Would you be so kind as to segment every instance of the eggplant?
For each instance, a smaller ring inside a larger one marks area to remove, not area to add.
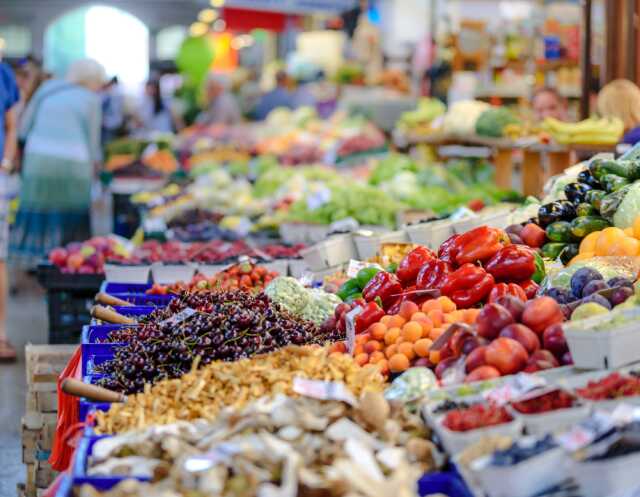
[[[567,265],[574,257],[578,255],[579,251],[579,247],[578,244],[568,243],[559,254],[559,258],[563,265]]]
[[[575,204],[585,202],[587,194],[587,192],[593,189],[592,187],[584,183],[574,182],[566,185],[564,189],[564,193],[569,201]]]
[[[595,189],[602,189],[602,185],[591,173],[587,168],[578,174],[577,179],[579,183],[585,184]]]

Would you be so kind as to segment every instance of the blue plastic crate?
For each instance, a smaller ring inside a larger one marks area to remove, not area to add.
[[[110,477],[98,476],[91,476],[87,475],[87,471],[89,459],[92,453],[93,445],[98,441],[111,435],[95,435],[82,438],[76,450],[74,459],[71,470],[73,478],[73,485],[89,484],[98,490],[108,490],[122,481],[126,479],[136,479],[142,481],[148,481],[148,478],[139,478],[123,476],[114,476]]]
[[[176,295],[155,295],[143,293],[111,293],[112,296],[119,298],[137,306],[146,306],[165,307]]]
[[[88,415],[95,410],[108,411],[112,404],[108,402],[94,402],[82,397],[79,402],[79,422],[85,422]],[[103,375],[87,375],[83,378],[83,382],[89,384],[95,384],[97,379],[101,378]],[[93,435],[93,428],[89,426],[86,426],[84,436],[89,436]]]
[[[441,493],[451,497],[474,497],[468,488],[466,484],[457,471],[449,471],[443,472],[429,473],[422,476],[418,482],[418,494],[422,496]]]
[[[113,308],[117,313],[133,318],[138,319],[147,316],[158,308],[154,306],[142,306],[134,305],[132,306],[113,306]],[[99,324],[95,318],[91,320],[91,324]]]
[[[105,340],[110,332],[115,330],[132,327],[131,325],[109,324],[105,325],[86,325],[82,327],[81,342],[81,349],[83,365],[83,374],[86,374],[85,368],[87,363],[91,357],[103,355],[109,355],[113,356],[116,348],[123,343],[98,343],[98,340]]]
[[[101,285],[100,291],[108,294],[123,293],[131,293],[144,294],[147,290],[151,288],[151,284],[143,284],[123,283],[109,282],[105,280]]]
[[[73,497],[73,478],[69,475],[64,474],[61,478],[61,480],[54,497]]]
[[[93,374],[95,366],[107,361],[113,359],[114,353],[105,352],[94,354],[90,354],[86,355],[82,354],[82,364],[81,373],[83,377],[89,375]]]

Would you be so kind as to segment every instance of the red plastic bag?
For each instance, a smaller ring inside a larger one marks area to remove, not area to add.
[[[57,382],[58,414],[56,430],[51,454],[49,462],[54,470],[59,471],[65,471],[69,466],[75,449],[69,444],[71,436],[83,425],[78,422],[79,414],[79,399],[63,392],[61,388],[62,381],[67,378],[73,378],[81,380],[81,348],[78,347],[65,368],[58,378]]]

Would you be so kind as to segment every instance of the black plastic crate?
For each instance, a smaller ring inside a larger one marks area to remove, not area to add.
[[[87,324],[91,321],[90,310],[94,303],[94,299],[96,290],[65,290],[49,289],[47,293],[48,314],[49,322],[49,343],[54,344],[72,344],[80,342],[80,337],[83,325]]]
[[[37,272],[37,278],[39,283],[47,290],[67,290],[92,291],[95,295],[99,290],[101,285],[104,280],[104,274],[72,274],[62,273],[57,266],[47,262],[38,265]]]

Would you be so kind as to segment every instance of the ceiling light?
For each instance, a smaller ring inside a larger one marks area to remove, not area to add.
[[[222,19],[217,19],[213,24],[213,29],[220,32],[224,31],[226,27],[226,22]]]
[[[224,6],[225,0],[210,0],[211,7],[220,8]]]
[[[198,36],[202,36],[207,33],[209,29],[207,25],[201,22],[196,22],[192,24],[191,25],[189,31],[191,36],[197,37]]]
[[[218,12],[213,9],[203,9],[198,15],[198,20],[203,23],[212,23],[218,16]]]

